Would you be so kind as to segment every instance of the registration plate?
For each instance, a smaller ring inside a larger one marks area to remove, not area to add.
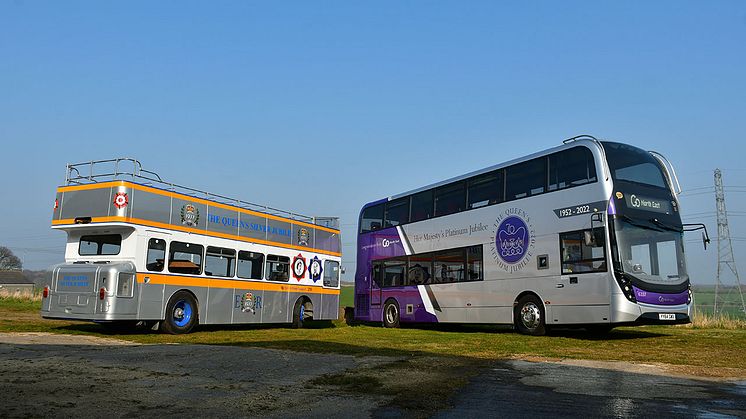
[[[676,320],[676,315],[672,313],[659,313],[659,320]]]

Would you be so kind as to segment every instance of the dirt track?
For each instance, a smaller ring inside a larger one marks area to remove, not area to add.
[[[350,356],[301,353],[251,348],[197,345],[138,345],[111,339],[82,336],[22,333],[0,335],[0,417],[56,416],[75,417],[173,416],[308,417],[369,417],[385,400],[375,398],[335,394],[334,387],[309,384],[311,380],[326,374],[334,374],[358,366],[391,361],[383,358],[355,358]]]
[[[378,383],[394,383],[397,392],[417,396],[419,386],[441,383],[459,376],[458,368],[435,368],[430,360],[392,370],[390,365],[401,364],[402,359],[381,357],[359,357],[225,346],[191,345],[143,345],[89,336],[30,333],[0,333],[0,417],[184,417],[382,417],[422,416],[421,410],[402,410],[390,404],[396,392],[384,396],[366,395],[367,390],[343,391],[345,387],[371,384],[359,376],[355,379],[353,371],[366,371],[379,377]],[[746,417],[746,382],[706,381],[693,377],[673,376],[655,365],[589,361],[545,362],[497,361],[475,376],[452,396],[448,407],[441,404],[435,417],[576,417],[581,413],[591,417]],[[319,377],[337,376],[336,386]]]

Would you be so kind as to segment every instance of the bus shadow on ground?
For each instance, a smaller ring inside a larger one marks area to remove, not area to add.
[[[130,325],[120,325],[97,323],[84,323],[82,324],[76,324],[60,326],[55,328],[56,330],[70,332],[92,334],[100,334],[110,336],[142,335],[147,334],[157,334],[161,332],[152,328],[152,324],[136,326]],[[291,328],[291,324],[221,324],[219,325],[199,325],[194,328],[192,332],[238,331],[278,329],[287,329]],[[332,320],[328,321],[321,320],[304,323],[303,329],[328,329],[338,327]]]

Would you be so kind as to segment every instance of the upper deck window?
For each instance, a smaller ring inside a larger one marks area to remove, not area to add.
[[[502,171],[500,170],[472,178],[468,182],[468,202],[467,208],[470,209],[494,204],[503,201],[503,182]]]
[[[439,187],[435,190],[435,216],[442,216],[462,211],[465,209],[466,201],[466,196],[465,181],[460,181]]]
[[[364,233],[381,229],[383,225],[384,205],[381,204],[373,206],[364,209],[361,216],[360,225],[361,230],[360,233]]]
[[[506,200],[512,200],[540,194],[545,191],[547,180],[547,162],[546,157],[541,157],[511,166],[506,169]]]
[[[402,198],[387,202],[385,208],[384,227],[391,227],[406,223],[409,221],[409,197]]]
[[[120,234],[107,234],[105,235],[89,235],[81,237],[79,245],[79,255],[84,256],[107,255],[116,255],[120,254],[122,237]]]
[[[668,188],[665,177],[658,161],[649,153],[641,149],[624,144],[608,142],[603,143],[605,149],[608,163],[612,176],[615,181],[624,181],[662,188]]]
[[[412,195],[411,208],[411,214],[410,221],[413,222],[432,218],[433,214],[433,190],[432,189],[421,192]]]
[[[593,155],[589,149],[585,147],[576,147],[549,156],[549,191],[558,190],[589,183],[597,181]]]

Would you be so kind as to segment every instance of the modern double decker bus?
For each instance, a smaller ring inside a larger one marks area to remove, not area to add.
[[[704,225],[682,225],[678,195],[680,188],[672,165],[663,155],[624,144],[600,141],[588,135],[568,139],[561,146],[367,204],[360,211],[355,282],[355,319],[382,323],[388,327],[397,327],[402,322],[435,322],[512,324],[520,333],[540,335],[553,326],[583,327],[603,333],[618,325],[689,323],[691,318],[692,298],[684,254],[683,230],[704,229]],[[709,241],[704,230],[702,238]]]
[[[196,324],[291,323],[295,327],[302,327],[304,321],[337,319],[339,312],[339,288],[341,253],[338,218],[331,217],[311,217],[233,199],[165,182],[156,173],[145,170],[135,159],[114,159],[68,165],[65,185],[58,188],[54,206],[52,228],[67,232],[65,262],[54,267],[49,283],[44,287],[41,314],[45,318],[89,320],[116,327],[147,324],[169,333],[188,333]]]

